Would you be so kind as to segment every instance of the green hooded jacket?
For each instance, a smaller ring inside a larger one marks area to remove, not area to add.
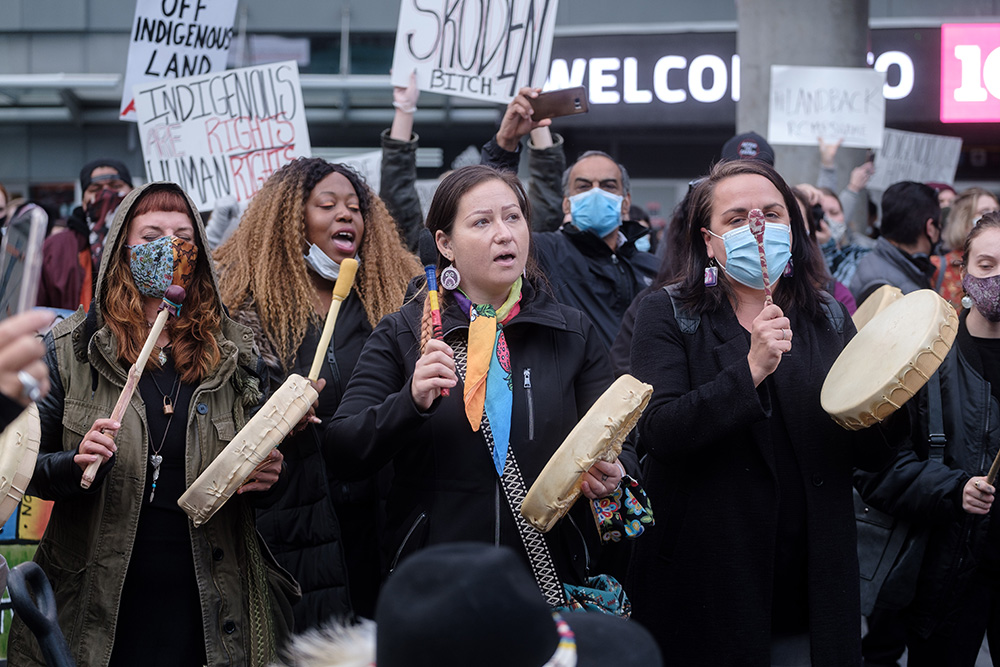
[[[138,390],[132,397],[115,440],[119,448],[112,460],[102,465],[95,483],[86,491],[80,488],[81,470],[72,460],[83,438],[96,419],[109,417],[126,380],[128,369],[118,359],[116,342],[103,320],[100,307],[109,261],[125,245],[127,215],[139,197],[157,187],[183,191],[173,183],[151,183],[130,193],[121,204],[108,234],[90,314],[82,309],[53,329],[46,339],[52,391],[39,405],[42,428],[41,446],[29,492],[56,502],[35,559],[50,579],[56,598],[59,622],[78,666],[107,666],[113,649],[118,609],[135,537],[145,488],[148,452],[146,411]],[[253,505],[280,491],[277,487],[265,494],[235,495],[200,529],[188,523],[201,607],[208,665],[266,665],[275,658],[275,646],[288,631],[289,599],[297,595],[297,585],[277,566],[256,534]],[[255,372],[259,358],[251,331],[222,314],[219,342],[221,363],[195,388],[188,411],[185,482],[189,486],[243,426],[261,397]],[[37,642],[22,622],[15,618],[8,645],[10,665],[44,665]],[[209,261],[206,233],[194,204],[186,195],[195,224],[200,261]],[[218,292],[215,270],[209,272]],[[170,585],[169,573],[164,573],[164,585]],[[150,632],[171,632],[168,627]]]

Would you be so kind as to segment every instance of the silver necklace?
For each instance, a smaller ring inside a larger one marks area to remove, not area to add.
[[[160,389],[154,376],[150,374],[150,378],[153,382],[156,389],[163,397],[163,413],[169,417],[159,444],[153,451],[149,458],[153,468],[151,492],[149,500],[151,504],[154,498],[163,457],[160,453],[165,443],[174,414],[173,404],[179,391],[179,380],[180,374],[176,373],[173,385],[170,394],[164,394]]]

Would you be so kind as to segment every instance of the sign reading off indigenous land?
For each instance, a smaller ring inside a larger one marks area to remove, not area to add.
[[[407,86],[411,72],[416,71],[419,90],[502,103],[508,103],[522,86],[542,87],[548,74],[558,0],[401,0],[392,71],[393,86]]]
[[[802,67],[772,65],[771,71],[771,86],[769,110],[768,141],[775,144],[802,145],[816,146],[819,137],[829,144],[841,140],[844,147],[877,148],[882,145],[882,134],[885,122],[885,101],[883,93],[885,73],[866,68]]]
[[[229,194],[241,202],[250,199],[274,171],[295,158],[311,154],[297,65],[294,60],[142,85],[134,89],[139,131],[147,177],[151,181],[165,180],[177,183],[195,200],[200,210],[210,210],[217,198]]]
[[[962,144],[961,138],[895,130],[886,128],[884,135],[883,144],[877,152],[874,165],[874,173],[867,187],[871,190],[883,191],[891,185],[901,181],[936,182],[953,183],[959,161]]]
[[[228,51],[233,39],[233,26],[238,0],[137,0],[135,17],[133,22],[119,119],[135,122],[136,118],[132,87],[138,84],[161,78],[178,78],[222,71],[226,69]]]

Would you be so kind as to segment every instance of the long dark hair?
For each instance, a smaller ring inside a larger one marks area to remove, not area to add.
[[[812,319],[822,318],[822,297],[819,286],[823,284],[823,276],[817,273],[820,250],[809,234],[792,190],[773,168],[759,160],[734,160],[716,164],[707,177],[698,184],[693,191],[684,232],[686,250],[679,275],[679,297],[688,310],[698,313],[712,311],[720,307],[724,299],[735,300],[735,295],[727,280],[719,280],[718,285],[707,289],[704,283],[704,271],[709,261],[701,229],[710,227],[711,213],[716,187],[722,180],[739,175],[756,175],[764,177],[774,185],[781,195],[788,214],[792,233],[792,255],[793,275],[781,278],[774,292],[774,300],[787,314],[792,308]]]

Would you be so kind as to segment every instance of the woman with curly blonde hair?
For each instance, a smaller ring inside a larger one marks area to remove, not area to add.
[[[342,259],[357,258],[360,264],[354,287],[342,305],[319,380],[323,384],[314,424],[286,439],[281,448],[286,460],[289,488],[280,501],[259,516],[259,528],[281,564],[294,574],[302,586],[303,599],[295,608],[296,631],[316,626],[334,614],[372,616],[380,578],[375,511],[378,495],[374,479],[349,485],[327,477],[320,451],[317,424],[325,423],[335,413],[364,343],[378,320],[402,306],[408,282],[421,272],[418,262],[402,244],[395,224],[383,203],[352,169],[317,158],[301,158],[286,165],[273,174],[252,201],[234,235],[216,251],[224,302],[237,320],[252,327],[275,388],[291,373],[308,374]]]

